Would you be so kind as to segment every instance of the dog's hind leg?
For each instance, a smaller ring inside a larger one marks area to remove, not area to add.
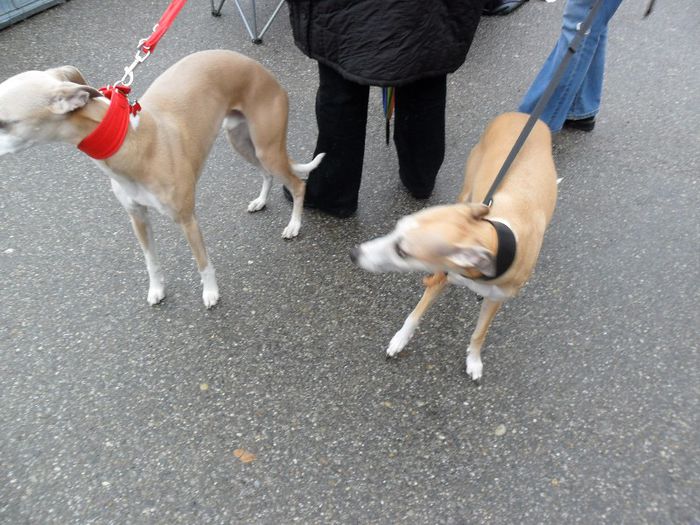
[[[305,182],[300,179],[293,171],[287,156],[286,150],[277,148],[272,148],[267,150],[261,149],[256,150],[261,163],[265,171],[280,179],[290,192],[293,198],[293,204],[292,215],[288,224],[283,231],[282,237],[289,239],[297,236],[300,230],[305,190]]]
[[[201,232],[195,216],[193,212],[189,217],[183,220],[179,221],[184,234],[190,246],[200,274],[203,287],[203,291],[202,296],[204,304],[207,308],[213,307],[219,301],[219,291],[215,275],[215,270],[209,259]]]
[[[249,203],[247,210],[253,212],[263,209],[266,205],[272,182],[272,178],[270,174],[266,172],[256,155],[255,147],[251,139],[250,132],[247,120],[241,112],[235,110],[230,112],[224,121],[223,126],[226,131],[227,137],[234,149],[246,160],[253,165],[260,168],[263,181],[261,191],[258,197]]]
[[[290,192],[293,198],[292,216],[282,235],[285,238],[292,238],[298,235],[300,229],[305,189],[305,182],[301,180],[295,171],[300,165],[292,166],[287,153],[286,144],[288,105],[286,92],[280,91],[280,93],[263,104],[249,108],[246,118],[248,119],[250,136],[256,156],[260,164],[267,173],[279,179]],[[265,183],[262,190],[266,190]]]
[[[471,337],[466,359],[466,370],[468,375],[475,381],[481,378],[483,366],[480,355],[482,346],[491,323],[494,317],[503,303],[502,301],[497,301],[488,298],[484,298],[475,330]]]
[[[425,279],[426,289],[418,304],[406,319],[402,327],[393,337],[386,352],[387,357],[393,357],[399,353],[408,343],[412,337],[422,317],[443,290],[447,283],[446,275],[443,273],[439,273]]]
[[[285,165],[280,164],[278,167],[272,166],[272,173],[278,176],[290,192],[293,198],[292,214],[289,222],[283,231],[282,237],[288,239],[295,238],[298,234],[301,226],[303,207],[305,192],[305,182],[298,178],[292,171],[288,159]]]

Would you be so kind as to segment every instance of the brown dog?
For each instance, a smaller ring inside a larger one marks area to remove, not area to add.
[[[233,147],[249,162],[262,169],[263,183],[260,195],[249,204],[248,211],[255,213],[266,205],[273,175],[290,190],[294,202],[291,220],[282,234],[286,238],[296,237],[300,229],[305,185],[299,177],[309,173],[321,162],[323,153],[307,164],[293,164],[288,156],[286,147],[288,96],[269,71],[253,60],[232,51],[212,50],[189,55],[171,67],[156,79],[140,100],[142,111],[131,118],[124,142],[114,156],[96,162],[110,177],[114,193],[130,215],[133,228],[145,255],[149,278],[148,303],[154,305],[164,299],[164,283],[148,216],[148,208],[153,208],[170,217],[180,225],[190,245],[202,279],[204,304],[208,308],[216,304],[219,294],[213,267],[209,259],[195,214],[195,187],[205,160],[219,130],[223,127]],[[14,76],[0,84],[0,155],[16,152],[40,142],[62,142],[77,145],[95,130],[107,112],[108,102],[97,90],[88,86],[79,71],[72,66],[43,71],[30,71]]]
[[[557,179],[552,154],[550,130],[543,122],[538,121],[495,194],[491,208],[480,205],[529,116],[518,112],[497,116],[489,125],[468,158],[464,185],[457,204],[432,207],[401,219],[392,233],[356,247],[351,254],[353,261],[366,270],[377,272],[394,271],[421,271],[435,274],[425,280],[426,289],[419,303],[390,342],[386,355],[394,356],[403,349],[411,338],[422,316],[448,282],[468,287],[485,298],[467,353],[466,368],[471,379],[478,380],[482,374],[481,350],[489,325],[504,301],[517,293],[531,275],[536,263],[546,228],[554,211],[557,192]]]

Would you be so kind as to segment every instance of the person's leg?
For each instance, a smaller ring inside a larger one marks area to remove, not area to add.
[[[595,117],[599,110],[601,100],[607,36],[607,28],[600,36],[597,47],[588,69],[566,115],[563,127],[585,131],[593,131],[595,124]]]
[[[596,50],[586,74],[577,92],[567,115],[567,120],[581,120],[590,119],[598,113],[600,107],[604,74],[606,49],[607,45],[607,25],[621,3],[621,0],[604,0],[601,16],[601,20],[605,25],[600,33]]]
[[[322,152],[326,153],[324,160],[310,175],[307,182],[305,200],[308,206],[342,217],[350,215],[356,211],[361,180],[365,140],[369,87],[357,84],[345,79],[331,68],[319,63],[320,83],[316,99],[316,115],[318,127],[318,137],[314,156]]]
[[[603,4],[588,34],[583,40],[578,50],[572,57],[559,85],[555,90],[543,113],[540,118],[549,125],[550,129],[555,132],[560,130],[568,116],[574,100],[582,85],[597,51],[601,38],[605,39],[608,22],[622,0],[603,0]],[[533,111],[540,97],[544,92],[555,71],[566,54],[569,45],[576,33],[578,25],[587,17],[594,0],[568,0],[564,10],[562,30],[559,39],[520,105],[518,110],[529,114]]]
[[[400,179],[415,198],[428,198],[432,192],[437,174],[444,159],[445,149],[445,125],[446,75],[419,80],[396,89],[396,99],[394,141],[398,153]]]

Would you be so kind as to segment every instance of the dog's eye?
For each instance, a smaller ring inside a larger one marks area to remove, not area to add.
[[[404,259],[409,255],[401,248],[400,244],[400,241],[397,241],[394,245],[394,249],[397,256],[402,259]]]

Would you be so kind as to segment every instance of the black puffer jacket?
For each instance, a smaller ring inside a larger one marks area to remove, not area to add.
[[[386,86],[399,86],[422,78],[454,72],[464,61],[479,21],[483,0],[288,0],[291,23],[296,44],[306,55],[333,68],[348,79],[363,84]]]

